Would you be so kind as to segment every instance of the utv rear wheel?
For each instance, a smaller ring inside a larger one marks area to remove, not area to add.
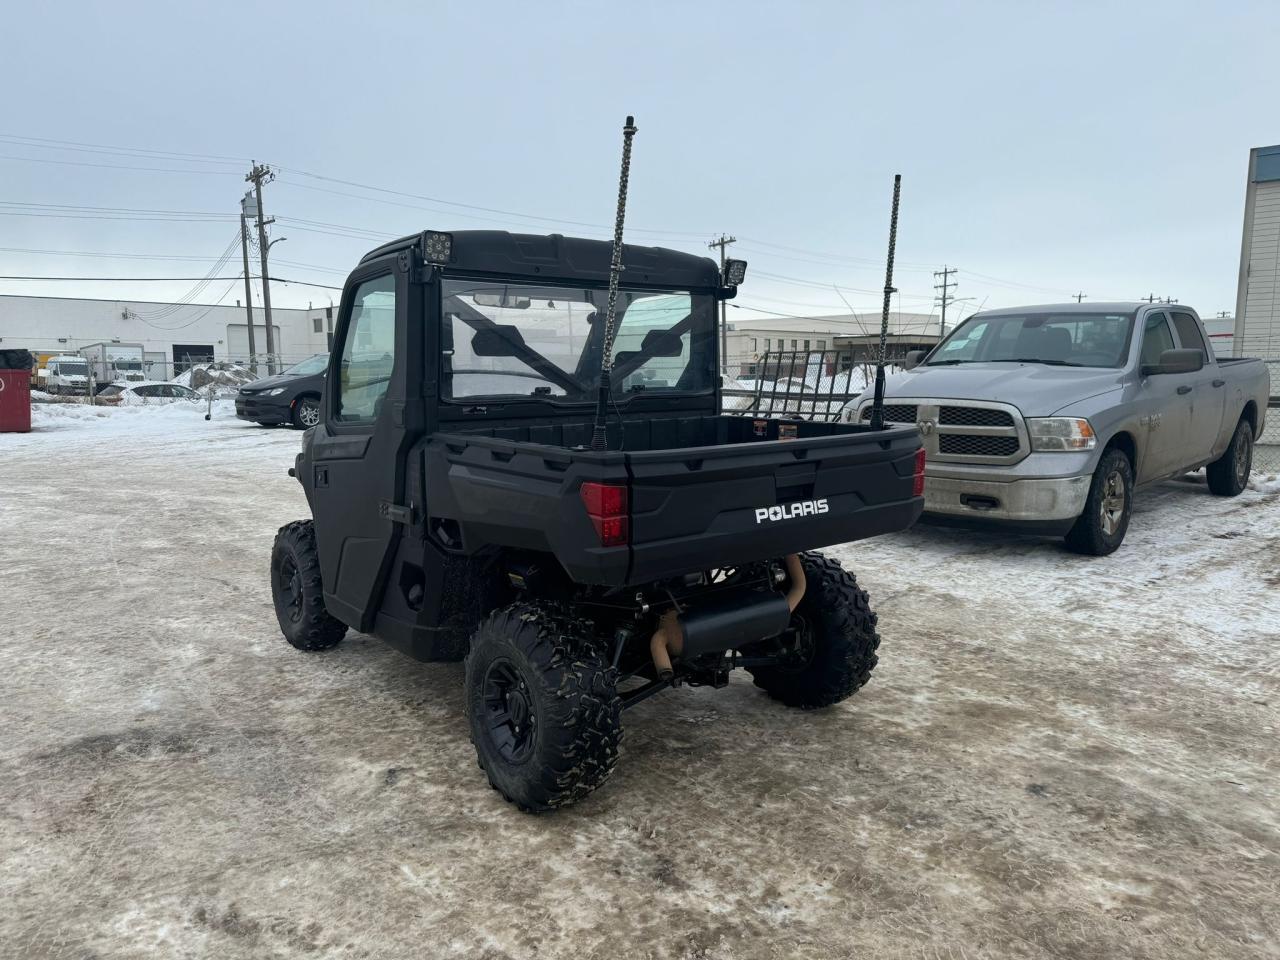
[[[1209,489],[1213,494],[1221,496],[1237,496],[1247,487],[1252,464],[1253,440],[1253,431],[1249,422],[1242,418],[1238,424],[1228,448],[1218,460],[1208,465],[1206,472]]]
[[[341,641],[348,626],[327,613],[324,603],[322,580],[314,536],[313,521],[295,521],[280,528],[275,540],[271,558],[271,580],[273,600],[278,621],[285,638],[292,646],[305,651],[318,651],[331,648]]]
[[[1113,448],[1104,452],[1095,470],[1083,512],[1066,535],[1065,543],[1072,552],[1102,557],[1114,552],[1123,542],[1131,516],[1134,479],[1133,467],[1127,455],[1123,451]]]
[[[616,671],[610,667],[587,622],[574,617],[567,608],[551,604],[517,603],[494,612],[473,634],[465,663],[466,709],[479,762],[493,788],[525,812],[543,812],[578,801],[605,782],[616,762],[621,738],[621,703],[615,688]]]
[[[807,589],[792,616],[792,625],[798,632],[801,656],[797,663],[749,668],[756,685],[787,706],[810,709],[833,705],[847,698],[866,683],[878,661],[876,651],[881,640],[876,630],[877,617],[870,607],[868,594],[858,587],[855,576],[844,570],[838,562],[816,553],[801,554]]]
[[[300,429],[305,429],[318,425],[320,418],[320,400],[313,396],[303,396],[296,401],[291,416],[294,427]]]

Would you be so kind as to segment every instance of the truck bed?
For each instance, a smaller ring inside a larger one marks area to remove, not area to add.
[[[443,531],[457,553],[472,554],[492,545],[553,554],[576,582],[618,586],[647,583],[690,572],[768,558],[890,532],[911,526],[923,508],[923,498],[912,496],[915,455],[921,443],[913,425],[874,431],[863,425],[751,419],[737,416],[690,416],[630,420],[610,425],[616,449],[595,452],[584,448],[592,436],[590,420],[504,425],[434,434],[421,449],[422,491],[428,533]],[[622,546],[602,547],[578,492],[586,480],[628,486],[630,542]]]

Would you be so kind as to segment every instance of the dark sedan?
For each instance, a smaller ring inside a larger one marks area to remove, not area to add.
[[[266,425],[287,424],[303,429],[316,425],[320,418],[320,405],[328,359],[328,355],[315,355],[276,375],[248,383],[239,389],[235,401],[237,418]]]

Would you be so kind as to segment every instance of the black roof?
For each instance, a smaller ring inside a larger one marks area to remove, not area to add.
[[[612,251],[611,242],[559,235],[515,234],[505,231],[467,230],[453,232],[452,256],[445,270],[525,277],[537,280],[566,280],[607,281]],[[647,247],[624,244],[622,284],[656,285],[680,289],[719,287],[720,279],[718,264],[710,258],[659,247]],[[380,246],[364,256],[361,264],[418,244],[421,235],[415,234]]]

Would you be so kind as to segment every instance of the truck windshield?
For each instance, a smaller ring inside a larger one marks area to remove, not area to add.
[[[976,315],[961,323],[930,355],[926,365],[941,365],[988,362],[1021,362],[1084,367],[1123,367],[1128,350],[1134,314],[1130,313],[1037,312],[1024,314]]]
[[[77,363],[61,362],[56,365],[56,374],[62,376],[83,376],[87,375],[87,365],[83,363]]]
[[[451,399],[510,396],[541,397],[568,402],[590,401],[598,384],[608,295],[605,289],[526,285],[489,280],[445,279],[442,286],[443,343],[442,374],[443,397]],[[703,392],[714,388],[715,310],[712,295],[677,291],[621,290],[617,297],[612,382],[614,393],[621,397],[653,392]]]

